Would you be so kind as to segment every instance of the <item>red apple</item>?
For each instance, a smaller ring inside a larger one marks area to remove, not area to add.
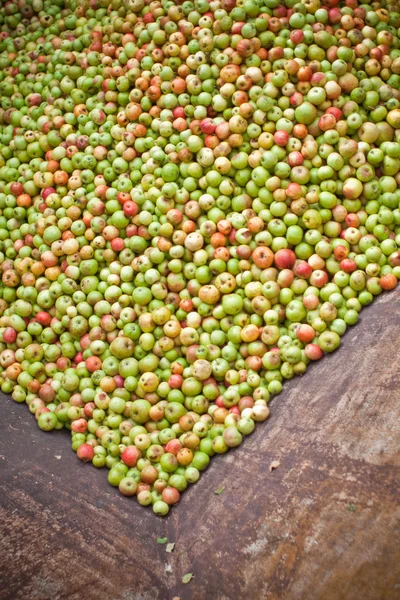
[[[354,272],[357,268],[357,265],[355,261],[347,258],[344,258],[340,263],[340,268],[346,273],[350,273]]]
[[[314,338],[316,334],[315,330],[309,325],[307,324],[301,324],[296,331],[296,335],[299,340],[304,343],[308,343],[312,341]]]
[[[135,467],[138,459],[141,458],[142,454],[140,450],[135,446],[133,445],[128,445],[124,450],[121,455],[121,458],[122,462],[130,468]]]
[[[310,278],[310,284],[315,287],[320,288],[321,288],[328,283],[329,279],[328,275],[325,271],[321,270],[314,270]]]
[[[292,250],[288,249],[280,249],[275,253],[274,260],[275,264],[278,269],[292,269],[296,261],[296,255]]]
[[[293,268],[293,271],[296,277],[300,277],[301,278],[306,279],[310,277],[312,273],[312,268],[308,263],[307,261],[301,260],[296,260],[295,264]]]
[[[316,344],[311,343],[306,346],[304,350],[307,358],[312,361],[321,359],[322,358],[324,354],[321,348]]]
[[[317,308],[319,304],[319,297],[314,294],[307,294],[307,295],[303,297],[303,303],[307,310],[313,310]]]
[[[13,344],[15,341],[17,337],[17,332],[11,327],[6,327],[3,333],[3,340],[5,344]]]
[[[84,462],[91,462],[94,456],[94,450],[93,448],[90,444],[84,443],[79,446],[77,450],[77,454],[78,458]]]

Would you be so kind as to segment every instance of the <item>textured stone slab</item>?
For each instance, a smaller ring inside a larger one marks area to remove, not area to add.
[[[185,600],[227,600],[246,598],[269,600],[398,600],[400,596],[400,381],[398,356],[400,348],[400,291],[383,295],[362,313],[361,322],[346,335],[341,349],[286,385],[282,394],[272,402],[272,416],[239,448],[217,458],[166,519],[159,518],[133,501],[121,496],[106,483],[106,472],[81,463],[70,449],[69,433],[42,433],[27,410],[2,395],[2,419],[0,425],[0,599],[19,600],[81,600],[167,600],[177,596]],[[176,544],[172,553],[166,553],[166,546],[157,543],[158,536]],[[186,586],[180,581],[187,571],[195,575]],[[281,464],[271,472],[270,467],[275,460]]]

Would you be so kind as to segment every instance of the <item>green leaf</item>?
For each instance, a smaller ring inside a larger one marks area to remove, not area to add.
[[[190,582],[193,577],[193,573],[186,573],[182,578],[182,583],[187,584]]]
[[[355,512],[356,510],[356,506],[352,504],[348,505],[348,510],[352,512]]]
[[[158,538],[157,539],[157,543],[160,544],[166,544],[168,541],[169,540],[165,537],[160,538],[162,537]]]
[[[222,486],[216,490],[215,491],[214,493],[217,495],[219,495],[223,493],[225,489],[225,488],[226,487]]]
[[[175,545],[175,543],[168,543],[166,547],[166,551],[167,553],[171,553],[174,549]]]

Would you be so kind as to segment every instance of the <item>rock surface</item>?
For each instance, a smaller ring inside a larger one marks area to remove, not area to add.
[[[229,600],[246,598],[257,600],[399,600],[400,596],[400,374],[397,355],[400,349],[400,290],[380,297],[362,313],[360,323],[346,334],[342,349],[310,368],[304,377],[292,380],[272,403],[271,417],[240,448],[214,460],[199,482],[184,493],[180,504],[165,520],[124,497],[108,485],[105,472],[79,462],[70,448],[69,433],[41,433],[26,407],[17,405],[3,394],[0,431],[0,598],[6,600],[165,600]],[[161,536],[176,544],[171,554],[156,539]],[[182,576],[189,572],[195,575],[188,584],[182,584]]]

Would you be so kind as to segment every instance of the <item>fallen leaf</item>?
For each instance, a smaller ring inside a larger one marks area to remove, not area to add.
[[[161,538],[157,538],[157,543],[160,544],[166,544],[168,541],[167,537],[161,537],[163,538],[159,537]]]
[[[225,488],[226,487],[222,486],[216,490],[215,491],[214,493],[217,495],[219,495],[223,493],[225,489]]]
[[[166,551],[167,553],[171,553],[174,549],[175,545],[175,543],[168,543],[166,547]]]
[[[193,577],[193,573],[186,573],[182,578],[182,583],[187,584],[190,582]]]
[[[270,469],[269,467],[270,472],[271,472],[276,469],[280,466],[280,462],[278,461],[273,461],[270,465]]]

